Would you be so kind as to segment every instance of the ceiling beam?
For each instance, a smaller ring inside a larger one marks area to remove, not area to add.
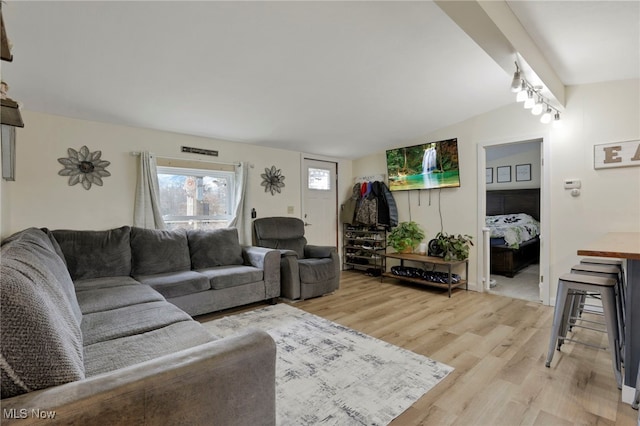
[[[457,1],[435,0],[436,4],[463,30],[500,66],[511,76],[515,70],[514,61],[518,63],[527,80],[535,86],[543,86],[541,93],[548,98],[553,107],[563,110],[565,103],[565,87],[543,54],[531,38],[515,15],[504,0],[479,0]]]

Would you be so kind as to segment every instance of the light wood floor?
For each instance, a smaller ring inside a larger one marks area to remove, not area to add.
[[[343,272],[340,289],[333,294],[292,304],[298,308],[455,367],[451,374],[391,423],[395,426],[411,425],[636,425],[639,413],[620,401],[620,392],[616,386],[608,352],[574,344],[565,344],[560,352],[556,352],[550,369],[544,366],[554,308],[501,296],[456,290],[450,299],[440,290],[401,284],[387,277],[382,284],[379,278],[368,277],[360,272]],[[581,331],[582,340],[605,345],[607,336],[588,331]]]

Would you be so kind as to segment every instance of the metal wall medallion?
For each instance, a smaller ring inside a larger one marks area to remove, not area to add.
[[[261,185],[265,187],[265,192],[270,191],[272,196],[276,193],[281,193],[281,189],[285,186],[284,182],[285,176],[282,175],[280,169],[276,169],[275,165],[270,168],[265,168],[265,173],[261,174],[263,181]]]
[[[78,152],[70,147],[67,151],[69,157],[63,158],[57,160],[65,167],[57,173],[62,176],[69,176],[68,184],[71,186],[80,183],[84,189],[89,190],[93,184],[102,186],[103,182],[102,178],[112,175],[105,168],[110,165],[110,161],[101,160],[101,151],[90,152],[86,146],[82,146]]]

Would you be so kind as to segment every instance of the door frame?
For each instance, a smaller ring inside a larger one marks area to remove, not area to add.
[[[300,211],[300,219],[304,220],[305,202],[305,198],[304,194],[305,190],[305,183],[307,182],[307,178],[305,164],[305,160],[308,160],[335,164],[336,172],[334,185],[335,184],[336,191],[335,208],[336,214],[334,219],[336,224],[335,247],[340,247],[339,242],[340,227],[339,218],[339,199],[340,195],[339,178],[339,166],[340,162],[335,158],[302,153],[300,156],[300,202],[301,206]]]
[[[485,226],[486,208],[486,148],[539,140],[541,144],[541,158],[540,213],[541,230],[540,235],[540,276],[542,280],[539,284],[541,301],[545,305],[550,306],[552,301],[550,295],[551,282],[550,269],[550,195],[550,146],[551,138],[549,132],[524,135],[499,140],[482,141],[477,144],[477,209],[478,213],[476,234],[478,243],[477,266],[478,290],[482,292],[489,290],[489,282],[483,283],[484,273],[484,254],[483,230]]]

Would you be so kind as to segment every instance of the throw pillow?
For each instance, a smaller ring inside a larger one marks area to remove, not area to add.
[[[132,273],[133,276],[159,274],[169,272],[187,271],[191,269],[191,262],[187,237],[186,232],[182,230],[168,231],[170,230],[155,230],[133,227],[131,231]]]
[[[119,228],[103,231],[67,230],[56,230],[52,231],[64,254],[69,271],[73,280],[118,276],[130,276],[131,269],[130,227],[124,226]]]
[[[187,232],[192,268],[196,270],[212,267],[228,265],[240,265],[244,263],[238,233],[236,228],[224,228],[226,229],[206,230],[191,230]]]

